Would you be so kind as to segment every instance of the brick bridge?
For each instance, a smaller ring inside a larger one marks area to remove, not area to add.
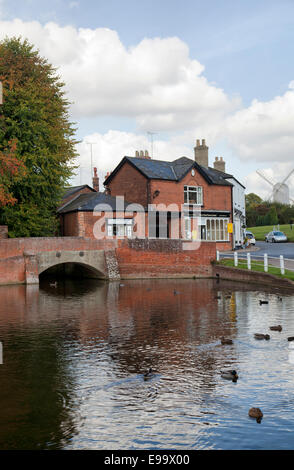
[[[120,279],[115,251],[117,244],[116,240],[92,240],[79,237],[53,237],[51,238],[30,238],[4,239],[0,240],[0,284],[22,283],[31,284],[35,284],[39,282],[39,275],[51,268],[56,266],[63,265],[69,268],[74,265],[82,268],[88,277],[102,279]]]
[[[62,276],[72,274],[72,270],[80,270],[85,277],[110,280],[148,278],[178,278],[211,277],[212,273],[211,261],[215,259],[216,251],[216,243],[202,242],[199,250],[183,250],[183,241],[169,239],[163,240],[133,239],[115,240],[97,240],[80,237],[52,237],[48,238],[30,238],[0,239],[0,285],[11,284],[38,284],[39,276],[53,268],[57,271],[60,267]]]

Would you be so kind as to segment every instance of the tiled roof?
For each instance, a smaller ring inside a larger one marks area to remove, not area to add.
[[[64,188],[64,190],[63,199],[67,199],[67,198],[83,189],[88,188],[92,191],[94,192],[95,190],[86,184],[84,184],[84,185],[68,187],[69,188]]]
[[[143,175],[149,179],[156,179],[174,181],[179,181],[186,175],[188,171],[194,167],[208,182],[209,184],[213,184],[227,186],[232,186],[232,184],[225,179],[230,176],[232,176],[211,168],[207,168],[198,164],[193,160],[186,157],[182,157],[170,162],[166,161],[132,157],[125,157],[105,181],[104,184],[107,185],[108,183],[126,161],[128,162],[140,171]]]
[[[95,210],[100,211],[98,205],[101,205],[100,210],[102,211],[109,208],[110,212],[111,211],[119,210],[120,208],[116,197],[99,192],[82,194],[61,208],[57,212],[60,214],[71,212],[81,211],[86,212],[92,212]],[[121,209],[124,210],[131,204],[125,200]],[[106,206],[103,209],[102,205]]]

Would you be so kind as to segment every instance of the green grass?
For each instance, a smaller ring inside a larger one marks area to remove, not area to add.
[[[257,227],[253,227],[246,229],[249,231],[253,233],[255,237],[256,240],[261,241],[265,241],[265,235],[271,231],[273,230],[273,226],[259,226]],[[288,223],[287,225],[280,225],[280,231],[284,232],[287,237],[288,237],[288,241],[294,242],[294,224],[292,229],[291,231],[291,227]]]
[[[269,266],[268,269],[268,273],[277,276],[281,278],[286,278],[291,280],[294,281],[294,271],[286,270],[285,271],[285,275],[281,275],[280,268],[271,266]],[[259,261],[251,260],[251,270],[254,271],[260,272],[264,272],[264,265],[262,261]],[[222,259],[220,262],[221,265],[229,266],[230,267],[234,267],[234,260],[232,259]],[[243,259],[241,263],[239,259],[238,266],[238,268],[245,269],[247,269],[247,261]]]

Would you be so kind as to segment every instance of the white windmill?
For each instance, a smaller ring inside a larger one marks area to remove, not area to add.
[[[271,196],[274,202],[276,202],[289,205],[290,201],[294,204],[294,200],[290,198],[290,194],[289,187],[286,183],[286,182],[294,172],[294,168],[286,177],[282,182],[277,183],[273,183],[268,177],[264,175],[261,171],[257,170],[256,173],[263,178],[266,182],[272,186],[272,194]]]

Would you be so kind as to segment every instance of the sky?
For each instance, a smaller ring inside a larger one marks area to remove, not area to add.
[[[91,166],[97,166],[101,190],[107,171],[112,171],[125,155],[134,156],[136,150],[148,150],[152,157],[161,160],[173,160],[182,156],[193,158],[196,139],[205,139],[209,149],[209,163],[211,167],[216,156],[222,156],[226,162],[226,170],[246,186],[246,193],[255,192],[265,199],[271,196],[272,186],[259,176],[255,170],[261,171],[271,183],[282,182],[294,167],[294,0],[102,0],[0,0],[0,40],[8,36],[20,36],[29,40],[50,63],[54,65],[65,84],[66,94],[71,103],[69,119],[77,124],[78,154],[79,169],[71,184],[91,184]],[[294,200],[294,172],[287,181]]]

